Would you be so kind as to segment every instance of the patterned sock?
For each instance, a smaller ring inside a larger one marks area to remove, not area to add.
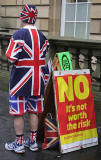
[[[36,142],[37,135],[37,131],[30,131],[30,139],[32,144],[34,140]]]
[[[16,143],[20,145],[23,144],[23,141],[24,137],[23,139],[24,135],[16,135]]]

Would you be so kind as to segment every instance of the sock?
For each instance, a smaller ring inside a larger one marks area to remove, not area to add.
[[[32,144],[34,140],[35,143],[36,141],[37,135],[37,131],[30,131],[30,139]]]
[[[23,139],[24,135],[16,135],[16,143],[20,145],[23,144]]]

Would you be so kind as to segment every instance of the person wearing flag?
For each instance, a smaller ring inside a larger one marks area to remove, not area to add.
[[[14,116],[14,127],[16,135],[15,141],[13,142],[7,142],[5,145],[5,149],[14,151],[17,153],[24,153],[25,151],[25,146],[30,148],[30,150],[34,151],[38,150],[37,136],[38,124],[38,114],[43,112],[44,108],[44,94],[45,88],[49,80],[50,75],[51,71],[51,64],[50,60],[46,65],[45,62],[45,58],[48,52],[49,48],[49,43],[48,41],[42,32],[36,28],[35,24],[38,12],[36,6],[27,4],[25,4],[20,16],[22,28],[18,30],[12,35],[8,48],[6,52],[6,55],[8,59],[13,65],[11,72],[9,84],[9,113]],[[30,133],[28,139],[24,141],[24,120],[23,116],[27,111],[29,115],[29,117]]]

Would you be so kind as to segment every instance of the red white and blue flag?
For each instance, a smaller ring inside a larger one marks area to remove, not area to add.
[[[23,22],[27,23],[34,24],[36,20],[38,12],[36,7],[34,5],[30,5],[26,4],[25,5],[21,13],[20,18]]]
[[[45,123],[44,132],[44,142],[42,144],[42,149],[45,149],[54,147],[58,144],[59,140],[58,132],[57,128],[57,124],[55,119],[47,118],[45,118],[45,122],[43,123]]]
[[[18,96],[20,97],[12,96],[13,97],[9,96],[9,103],[10,107],[9,110],[10,108],[9,113],[12,115],[25,115],[23,114],[27,112],[38,113],[42,113],[44,109],[44,96],[42,95],[40,96],[36,96],[26,97]]]
[[[49,76],[51,69],[50,61],[46,66],[45,63],[45,58],[49,48],[49,44],[48,41],[44,35],[38,30],[37,30],[35,26],[33,26],[27,25],[27,26],[19,30],[14,33],[11,39],[7,50],[6,55],[8,59],[11,63],[14,63],[11,73],[10,80],[10,95],[13,96],[13,95],[18,96],[28,96],[39,95],[44,93],[44,88],[46,84],[47,81],[48,83]]]

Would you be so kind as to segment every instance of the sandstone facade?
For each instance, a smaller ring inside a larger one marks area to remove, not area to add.
[[[61,14],[61,10],[62,0],[0,0],[0,30],[5,29],[9,31],[9,33],[13,33],[16,30],[20,28],[20,20],[19,18],[20,12],[25,3],[27,3],[32,4],[37,6],[39,12],[37,20],[36,25],[46,36],[49,35],[60,35]],[[90,34],[89,39],[92,39],[101,40],[101,0],[91,0],[90,15]]]

